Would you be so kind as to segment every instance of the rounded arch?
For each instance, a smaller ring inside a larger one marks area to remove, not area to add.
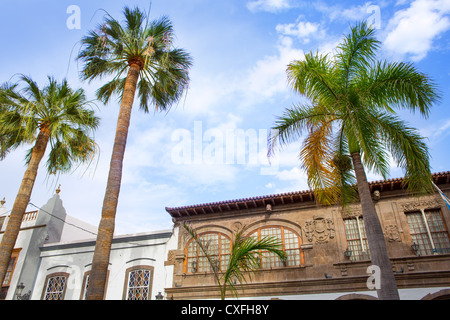
[[[246,234],[248,235],[252,234],[255,230],[266,227],[271,226],[280,226],[285,227],[292,230],[294,232],[302,239],[303,239],[303,231],[301,226],[291,221],[283,219],[269,219],[265,220],[260,220],[252,223],[246,226]]]
[[[213,272],[211,263],[217,264],[216,266],[223,270],[228,263],[231,251],[231,243],[232,245],[231,237],[224,233],[216,230],[215,228],[198,228],[196,231],[200,242],[205,246],[201,249],[196,239],[192,238],[187,242],[184,248],[185,253],[185,257],[183,268],[183,273]],[[210,259],[205,254],[203,248],[207,252]],[[219,230],[223,230],[220,227]]]
[[[265,269],[269,268],[292,267],[304,266],[305,264],[303,251],[301,247],[302,243],[302,239],[298,231],[302,229],[299,226],[289,221],[280,219],[275,219],[268,221],[263,221],[255,223],[248,228],[247,232],[247,236],[261,239],[268,236],[278,238],[281,244],[281,249],[286,252],[287,258],[284,262],[273,253],[268,251],[261,251],[263,258],[261,261],[261,268]]]
[[[450,289],[443,289],[441,290],[436,292],[431,294],[431,293],[425,296],[420,300],[450,300]]]
[[[336,300],[379,300],[375,297],[370,295],[364,294],[356,294],[352,293],[354,294],[349,294],[343,295],[335,299]]]
[[[225,234],[227,237],[232,238],[233,234],[232,230],[224,226],[216,224],[207,224],[209,225],[205,225],[193,228],[198,235],[199,235],[210,232],[216,232]]]

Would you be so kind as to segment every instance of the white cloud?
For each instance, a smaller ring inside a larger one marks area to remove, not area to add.
[[[276,193],[282,193],[296,191],[301,191],[310,190],[309,186],[308,186],[306,173],[298,167],[294,167],[289,170],[283,170],[278,173],[276,177],[279,181],[277,185],[283,184],[284,186],[276,189]]]
[[[323,38],[325,34],[325,31],[321,29],[319,23],[314,23],[307,21],[302,21],[300,20],[295,23],[285,24],[280,24],[276,26],[276,30],[280,33],[284,35],[290,36],[294,36],[300,40],[305,44],[310,42],[311,38]]]
[[[254,0],[256,1],[251,1],[247,3],[247,7],[251,12],[264,11],[271,12],[273,13],[278,12],[282,10],[290,8],[290,5],[288,0]]]
[[[277,54],[264,57],[264,58],[256,62],[255,66],[251,68],[245,81],[245,83],[240,87],[244,89],[243,93],[246,97],[247,101],[253,103],[265,100],[272,97],[276,94],[284,92],[288,92],[286,73],[286,69],[289,63],[295,60],[303,59],[304,55],[303,50],[294,48],[292,39],[289,37],[282,36],[277,47],[278,51]]]
[[[410,56],[413,61],[421,61],[433,47],[433,42],[443,33],[450,29],[450,20],[448,15],[450,14],[450,0],[416,0],[411,3],[410,7],[396,12],[393,18],[389,21],[387,29],[388,33],[384,42],[385,48],[393,55],[402,57],[406,55]]]
[[[431,146],[433,146],[446,139],[450,134],[450,119],[448,118],[446,119],[442,119],[442,121],[438,123],[434,122],[433,123],[433,124],[421,129],[420,131],[420,135],[427,138]]]
[[[364,20],[368,18],[373,15],[375,10],[385,5],[383,2],[378,1],[377,5],[375,5],[370,2],[366,2],[365,4],[353,6],[345,9],[342,5],[331,5],[327,3],[319,2],[314,3],[314,7],[320,12],[326,15],[331,22],[336,21],[350,21],[352,22]]]

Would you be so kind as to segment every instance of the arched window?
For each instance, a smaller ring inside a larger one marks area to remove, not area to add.
[[[64,300],[65,293],[66,289],[67,280],[70,274],[61,272],[48,275],[46,278],[44,290],[42,296],[42,300]]]
[[[223,234],[218,232],[211,232],[207,233],[199,234],[199,240],[210,256],[213,263],[223,271],[225,270],[229,261],[231,246],[230,238]],[[184,268],[184,273],[207,272],[212,272],[211,265],[203,251],[194,239],[191,239],[187,245],[185,251],[186,256]]]
[[[269,268],[289,266],[299,266],[304,264],[304,259],[303,252],[300,247],[302,243],[300,236],[292,230],[283,226],[270,226],[260,228],[251,234],[249,235],[252,237],[257,237],[259,241],[263,237],[274,237],[280,239],[282,244],[282,250],[286,252],[287,256],[286,262],[283,262],[276,254],[266,251],[261,251],[262,255],[261,268]]]
[[[153,277],[153,272],[154,268],[151,266],[137,266],[126,269],[126,291],[124,291],[124,295],[123,299],[128,300],[150,300],[151,296]]]

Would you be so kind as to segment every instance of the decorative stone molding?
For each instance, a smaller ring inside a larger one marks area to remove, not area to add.
[[[351,205],[353,206],[343,207],[341,210],[341,215],[343,219],[348,218],[357,217],[361,217],[362,215],[362,210],[361,205]]]
[[[192,238],[192,237],[182,225],[180,226],[179,237],[180,243],[179,248],[184,248],[187,244]]]
[[[389,241],[390,242],[395,242],[393,241],[401,242],[401,240],[398,226],[396,225],[387,225],[385,228],[384,232],[386,237]]]
[[[176,261],[183,263],[185,258],[185,255],[184,250],[180,249],[178,250],[169,250],[167,259],[164,263],[165,266],[174,265],[178,262]]]
[[[442,200],[438,195],[435,195],[431,196],[424,196],[424,197],[408,199],[408,201],[400,202],[399,205],[400,209],[404,212],[413,211],[417,211],[421,209],[425,210],[426,209],[440,208],[444,205]]]
[[[240,222],[234,222],[233,224],[233,228],[232,228],[234,232],[238,232],[238,231],[242,230],[243,226],[244,225]]]
[[[315,215],[312,220],[306,221],[305,228],[305,233],[308,241],[312,243],[315,238],[316,243],[328,243],[329,239],[333,239],[335,235],[335,228],[334,223],[331,218],[326,218],[322,215]]]

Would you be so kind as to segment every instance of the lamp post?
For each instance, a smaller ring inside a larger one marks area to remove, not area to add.
[[[23,283],[22,282],[17,286],[16,291],[16,296],[17,300],[29,300],[31,295],[31,290],[30,290],[26,293],[22,295],[23,290],[25,287]]]

